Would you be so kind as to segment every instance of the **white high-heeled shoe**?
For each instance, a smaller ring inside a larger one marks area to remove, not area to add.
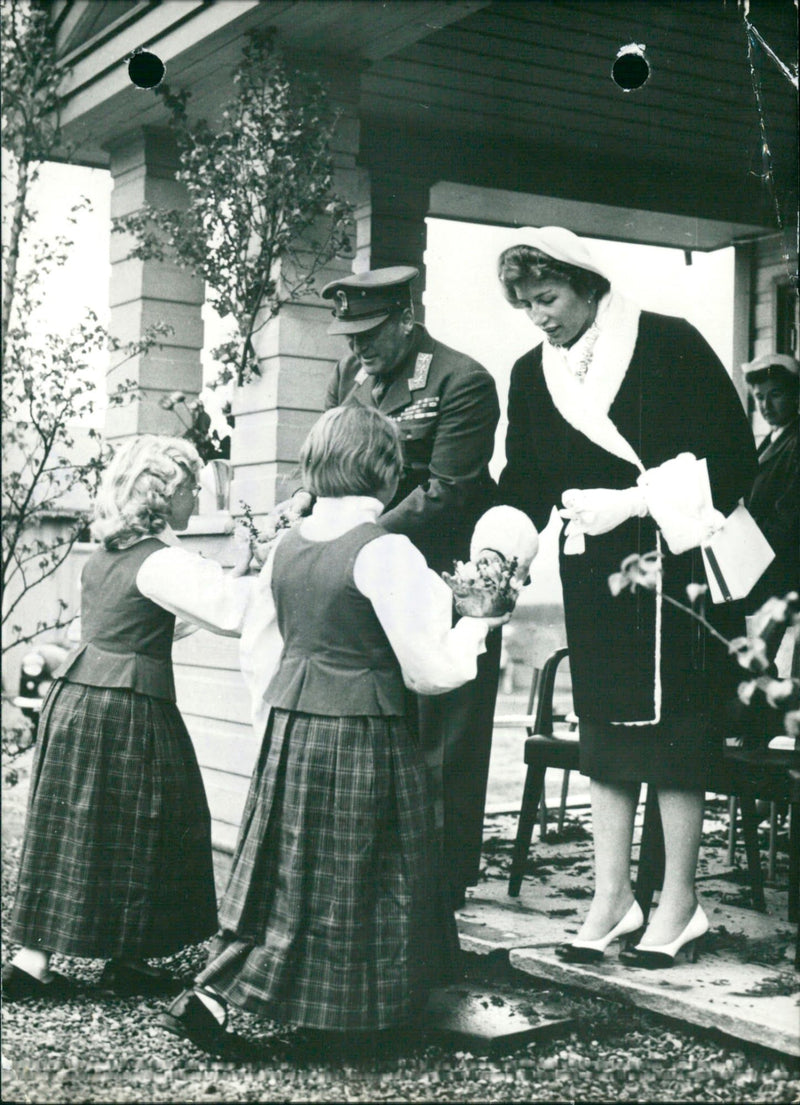
[[[698,904],[687,925],[675,940],[668,944],[657,946],[647,946],[637,945],[628,952],[622,954],[621,958],[630,965],[653,969],[672,967],[678,954],[683,948],[693,963],[697,961],[698,949],[697,941],[709,930],[709,922],[701,906]]]
[[[604,937],[593,940],[577,940],[557,946],[554,953],[565,962],[594,962],[602,959],[606,949],[613,941],[637,931],[644,926],[644,917],[638,902],[635,900],[623,917]]]

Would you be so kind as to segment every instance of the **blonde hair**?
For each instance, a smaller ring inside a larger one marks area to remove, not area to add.
[[[348,495],[375,495],[401,476],[403,464],[399,434],[395,423],[376,409],[355,404],[334,408],[324,413],[311,429],[301,449],[300,464],[304,487],[316,496],[342,497]]]
[[[188,476],[198,479],[202,463],[195,447],[185,439],[152,435],[144,435],[124,441],[118,448],[104,473],[95,502],[92,535],[108,549],[122,549],[143,535],[154,535],[164,530],[170,511],[170,500],[177,487]]]

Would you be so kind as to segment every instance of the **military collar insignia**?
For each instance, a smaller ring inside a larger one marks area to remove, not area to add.
[[[354,379],[354,385],[359,386],[364,383],[367,379],[369,375],[365,369],[362,366],[358,371]]]
[[[426,386],[432,357],[432,353],[418,353],[416,360],[413,374],[408,383],[409,391],[420,390]]]

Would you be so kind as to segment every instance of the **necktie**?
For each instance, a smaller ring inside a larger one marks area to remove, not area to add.
[[[378,377],[373,385],[371,394],[374,403],[377,407],[379,405],[387,389],[388,384],[387,381],[380,377]]]

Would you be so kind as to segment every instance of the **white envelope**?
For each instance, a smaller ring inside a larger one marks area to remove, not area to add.
[[[775,557],[775,553],[753,517],[741,502],[722,525],[701,548],[710,593],[713,603],[719,603],[741,599],[747,595]]]

